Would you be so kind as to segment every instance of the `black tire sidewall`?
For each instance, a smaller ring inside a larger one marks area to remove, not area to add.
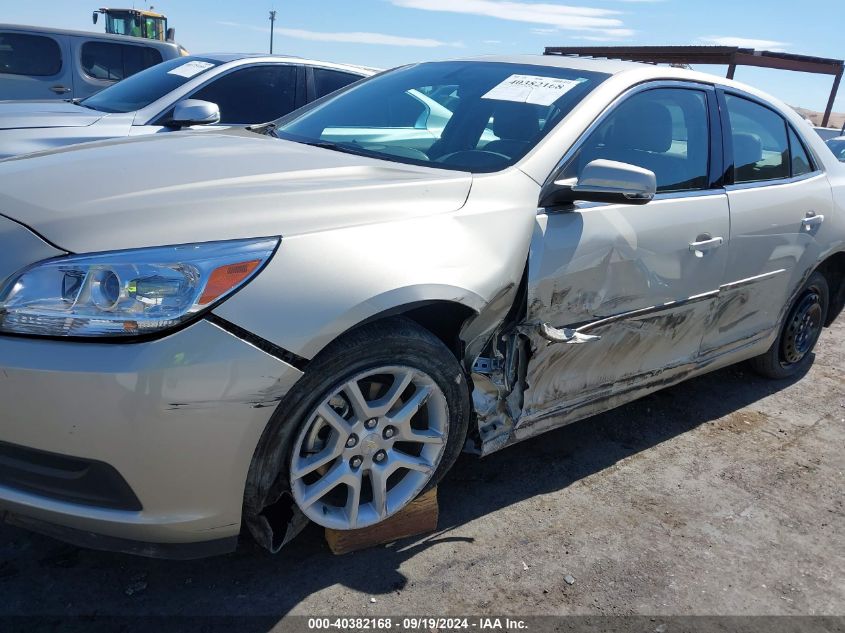
[[[408,319],[399,317],[358,327],[333,342],[309,363],[305,373],[282,401],[264,431],[251,463],[244,497],[244,519],[251,531],[255,532],[253,522],[263,509],[266,500],[271,502],[290,490],[289,469],[293,442],[302,426],[308,422],[313,411],[338,386],[366,370],[391,365],[404,365],[423,371],[434,380],[444,394],[447,403],[449,428],[445,449],[438,466],[423,491],[433,488],[453,464],[463,448],[470,415],[470,396],[466,374],[453,353],[435,336]]]
[[[820,272],[814,272],[808,279],[795,296],[784,316],[777,338],[765,354],[752,360],[752,367],[759,373],[767,377],[778,379],[787,378],[803,372],[812,364],[814,357],[814,351],[819,339],[823,327],[821,327],[812,345],[800,361],[785,365],[781,356],[781,350],[784,336],[789,325],[793,312],[808,291],[815,288],[821,299],[822,317],[822,324],[829,308],[830,295],[829,286],[825,277]]]

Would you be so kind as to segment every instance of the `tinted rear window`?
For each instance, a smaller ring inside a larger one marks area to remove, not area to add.
[[[117,81],[133,75],[162,61],[160,52],[150,47],[126,45],[102,42],[85,42],[81,49],[81,63],[83,70],[88,76],[98,79]]]
[[[314,67],[313,68],[316,98],[320,98],[361,79],[361,77],[353,74],[332,70]]]
[[[8,32],[0,32],[0,73],[33,76],[52,76],[57,74],[61,71],[62,65],[61,51],[58,43],[53,39],[48,37]]]

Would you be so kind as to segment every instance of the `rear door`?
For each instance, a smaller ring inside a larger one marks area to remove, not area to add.
[[[62,35],[31,33],[16,31],[0,31],[0,99],[21,100],[67,99],[72,97],[72,67],[69,46],[69,37]]]
[[[727,249],[728,262],[713,323],[703,341],[702,353],[708,357],[733,356],[731,352],[765,347],[778,325],[792,293],[819,258],[821,250],[818,238],[826,233],[825,219],[830,217],[832,206],[832,192],[827,178],[792,125],[776,111],[752,96],[730,91],[719,91],[720,105],[725,126],[725,144],[732,167],[728,171],[729,183],[726,187],[731,212],[731,240]]]
[[[586,203],[558,209],[541,209],[531,247],[526,322],[534,351],[528,365],[523,418],[518,422],[524,436],[603,410],[681,379],[694,368],[725,269],[730,224],[727,196],[721,182],[721,135],[715,92],[710,86],[663,81],[658,87],[644,86],[634,90],[594,125],[554,179],[578,178],[581,169],[594,159],[609,159],[650,169],[657,177],[658,195],[644,206]],[[544,324],[565,334],[580,333],[572,342],[553,342],[541,334]]]

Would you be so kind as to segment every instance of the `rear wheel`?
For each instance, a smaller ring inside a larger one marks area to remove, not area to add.
[[[272,523],[291,518],[273,509],[278,499],[293,500],[293,512],[323,526],[343,530],[371,526],[398,512],[424,490],[433,487],[453,464],[465,441],[470,409],[469,392],[464,373],[453,353],[437,338],[408,319],[398,318],[362,326],[329,345],[311,364],[278,411],[261,440],[251,467],[245,499],[245,521],[258,542],[276,551],[287,526]]]
[[[777,379],[786,378],[805,370],[812,362],[812,352],[820,336],[829,304],[829,288],[825,277],[819,273],[813,273],[791,306],[778,337],[766,353],[751,360],[750,365],[758,373],[766,377]]]

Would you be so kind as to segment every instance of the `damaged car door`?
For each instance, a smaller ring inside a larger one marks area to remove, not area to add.
[[[517,440],[602,411],[681,379],[693,369],[726,265],[726,244],[729,237],[729,206],[720,175],[722,148],[715,90],[705,85],[663,82],[634,88],[599,118],[561,161],[562,168],[549,180],[556,184],[577,183],[586,166],[598,159],[641,167],[655,174],[657,195],[646,205],[577,202],[539,209],[530,253],[526,321],[521,329],[530,339],[531,352],[525,379],[524,404],[515,432]]]

